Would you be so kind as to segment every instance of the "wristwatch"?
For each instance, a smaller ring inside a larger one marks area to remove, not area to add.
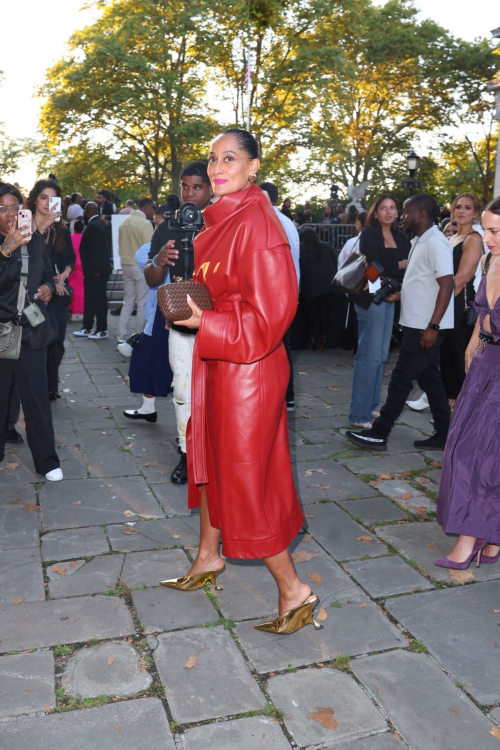
[[[439,331],[440,330],[440,326],[439,324],[430,322],[428,325],[428,328],[430,328],[435,331]]]

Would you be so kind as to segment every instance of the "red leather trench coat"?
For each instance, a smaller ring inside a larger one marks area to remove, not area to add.
[[[199,506],[201,484],[206,486],[211,525],[222,530],[223,555],[236,558],[263,558],[276,555],[286,549],[303,524],[304,519],[294,485],[291,467],[285,397],[289,376],[289,366],[282,340],[295,315],[297,304],[297,281],[288,241],[266,193],[256,186],[223,197],[204,211],[205,227],[194,240],[195,279],[207,285],[215,310],[204,312],[194,348],[191,417],[188,427],[189,508]]]

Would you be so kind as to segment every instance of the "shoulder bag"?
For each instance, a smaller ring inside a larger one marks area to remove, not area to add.
[[[365,273],[367,267],[365,256],[352,251],[340,269],[336,273],[332,282],[334,286],[344,292],[354,295],[359,295],[367,283],[367,279]]]
[[[11,322],[0,323],[0,358],[18,360],[20,355],[22,332],[21,319],[25,303],[26,295],[26,287],[28,275],[28,256],[27,245],[21,245],[21,255],[22,263],[18,295],[17,304],[17,316],[15,321]]]

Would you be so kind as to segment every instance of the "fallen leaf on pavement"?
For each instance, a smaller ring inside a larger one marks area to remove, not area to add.
[[[361,543],[367,544],[371,542],[372,541],[376,541],[371,537],[366,535],[362,535],[362,536],[357,537],[357,540],[363,542]]]
[[[138,516],[142,518],[149,519],[156,517],[149,514],[145,514],[141,513],[143,514],[138,514]]]
[[[151,461],[151,462],[144,463],[145,467],[156,467],[158,466],[158,462],[156,461]]]
[[[18,463],[8,462],[4,465],[7,470],[15,470],[20,464]]]
[[[320,586],[322,582],[321,574],[317,573],[310,573],[305,575],[307,576],[305,577],[309,577],[311,581],[314,585]]]
[[[76,505],[80,505],[82,501],[71,501],[71,504]]]
[[[494,646],[494,648],[498,648],[500,647],[498,643],[495,643]]]
[[[23,602],[24,601],[24,597],[19,597],[21,598],[16,598],[12,600],[14,602],[12,603],[18,604]]]
[[[494,613],[500,613],[500,609],[494,609],[494,611],[493,609]]]
[[[309,514],[305,513],[304,512],[304,516],[307,518],[314,518],[314,515]]]
[[[34,689],[33,688],[30,688],[26,689],[26,692],[34,692]]]
[[[378,479],[383,480],[389,480],[393,479],[393,475],[391,474],[383,474],[379,475]]]
[[[314,557],[318,556],[319,553],[310,553],[304,550],[300,550],[291,554],[292,560],[296,563],[309,561]]]
[[[119,725],[115,725],[114,727],[116,731],[121,731],[121,729]]]
[[[400,496],[400,499],[405,500],[411,499],[413,496],[413,494],[409,492],[408,492],[406,493],[405,493]]]
[[[162,470],[157,472],[158,473],[161,475],[163,475],[167,473],[166,470]]]
[[[469,569],[465,570],[455,570],[449,569],[450,579],[462,585],[467,582],[475,579],[475,577],[472,570]]]
[[[491,735],[498,739],[500,739],[500,728],[498,727],[493,727],[489,732]]]
[[[8,504],[18,504],[22,501],[21,498],[16,498],[16,499],[9,501],[8,500]]]
[[[415,508],[419,513],[423,513],[428,511],[428,510],[425,506],[421,506],[419,505],[420,506],[415,506]]]
[[[304,537],[303,542],[309,543],[312,538],[312,534],[309,534]]]
[[[318,706],[318,711],[310,714],[308,718],[316,721],[326,728],[336,730],[338,727],[338,723],[333,717],[334,710],[330,707],[323,708]]]
[[[67,569],[68,568],[62,567],[58,564],[57,564],[53,566],[52,570],[62,576],[65,576]]]
[[[431,549],[435,549],[435,546],[429,543],[427,543],[426,546]]]
[[[171,537],[177,539],[181,538],[180,537],[180,535],[176,534],[171,534]]]
[[[430,464],[432,467],[437,468],[442,468],[442,463],[437,461],[431,461]]]
[[[125,512],[124,510],[124,516],[129,517],[134,517],[136,514],[130,510],[126,510]]]
[[[188,660],[185,665],[185,669],[186,668],[190,669],[191,668],[196,664],[197,660],[195,656],[191,656]]]
[[[363,608],[367,606],[367,602],[364,602],[360,604],[359,607],[359,608]]]
[[[338,392],[339,390],[339,389],[335,387],[329,386],[329,389],[334,392]]]
[[[137,532],[134,528],[128,527],[122,527],[122,533],[127,534],[136,534]]]
[[[28,513],[31,513],[35,511],[39,511],[41,509],[34,503],[29,503],[22,506],[22,510]]]
[[[451,708],[450,707],[449,712],[450,712],[454,715],[458,717],[460,713],[455,710]]]
[[[421,485],[426,484],[428,480],[425,477],[421,476],[416,479],[416,482]]]
[[[78,561],[73,561],[70,563],[70,567],[74,567],[73,568],[77,566],[78,565]]]
[[[107,664],[108,666],[115,662],[115,659],[111,657],[110,657],[107,662]]]
[[[320,607],[318,611],[317,619],[321,621],[326,621],[328,615],[325,609],[326,608]]]

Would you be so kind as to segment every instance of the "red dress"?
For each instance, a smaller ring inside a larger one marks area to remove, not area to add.
[[[83,274],[80,256],[80,248],[81,240],[83,235],[80,233],[72,233],[71,238],[72,244],[76,259],[74,268],[68,280],[73,289],[73,296],[71,306],[71,310],[73,314],[83,314],[84,310],[84,293]]]
[[[223,555],[236,558],[262,558],[276,555],[286,549],[304,522],[292,476],[285,397],[289,376],[289,366],[282,340],[295,315],[297,304],[297,280],[288,241],[266,193],[255,185],[244,190],[224,196],[204,211],[205,227],[195,239],[195,278],[206,285],[211,295],[215,310],[204,312],[194,348],[192,391],[192,411],[188,429],[189,508],[199,506],[201,484],[206,486],[211,525],[222,530]]]

